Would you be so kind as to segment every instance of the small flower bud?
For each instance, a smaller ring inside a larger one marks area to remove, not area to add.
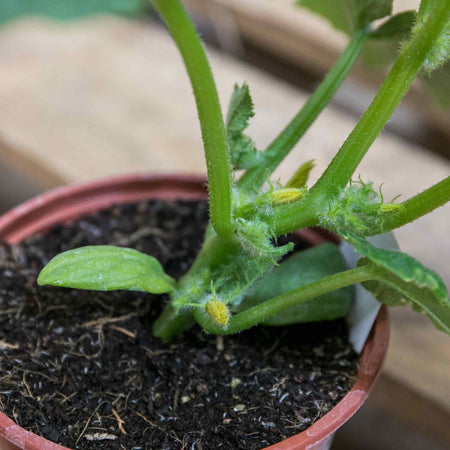
[[[400,204],[390,203],[385,203],[379,206],[379,208],[380,212],[385,213],[396,212],[403,208],[404,207]]]
[[[222,301],[215,299],[209,301],[205,306],[206,311],[210,316],[213,320],[215,322],[219,325],[225,327],[228,323],[230,313],[226,305]]]
[[[303,198],[305,194],[305,189],[289,188],[282,189],[276,190],[271,193],[269,197],[273,205],[280,205],[292,203]]]

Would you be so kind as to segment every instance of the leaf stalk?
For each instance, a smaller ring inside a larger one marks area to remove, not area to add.
[[[294,147],[326,106],[330,101],[347,76],[368,37],[367,31],[363,30],[358,30],[353,35],[347,47],[328,74],[315,91],[309,98],[301,109],[291,121],[274,140],[268,147],[263,154],[263,161],[265,162],[247,170],[238,182],[238,187],[245,189],[259,188],[267,177],[274,172],[274,171]]]
[[[338,273],[321,279],[271,299],[237,314],[231,317],[227,327],[223,327],[219,326],[213,322],[203,309],[195,309],[193,312],[194,317],[197,321],[207,332],[222,335],[234,334],[245,330],[264,322],[264,320],[277,314],[291,307],[320,296],[328,292],[347,286],[366,281],[372,278],[370,267],[362,266],[357,268]]]
[[[165,22],[181,54],[193,88],[200,122],[207,166],[211,223],[219,236],[226,240],[232,240],[233,232],[231,197],[232,175],[230,157],[225,126],[215,83],[205,50],[190,18],[179,0],[149,0],[158,11]]]

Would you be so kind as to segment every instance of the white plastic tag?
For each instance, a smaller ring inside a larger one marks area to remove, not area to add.
[[[361,352],[376,318],[381,305],[370,292],[366,290],[359,284],[355,286],[355,298],[347,320],[349,325],[349,339],[357,353]],[[370,243],[375,246],[383,249],[397,251],[400,249],[393,233],[389,232],[381,235],[367,238]],[[349,244],[344,241],[340,244],[340,248],[350,268],[355,268],[358,260],[362,257],[357,254]]]

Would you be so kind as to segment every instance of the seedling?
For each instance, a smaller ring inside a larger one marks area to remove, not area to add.
[[[109,246],[85,247],[60,254],[48,263],[39,275],[38,284],[97,290],[128,289],[168,295],[169,301],[154,325],[154,335],[167,340],[179,335],[196,322],[207,332],[223,335],[239,332],[259,324],[276,325],[338,318],[347,315],[351,301],[351,285],[361,283],[381,302],[391,306],[412,303],[414,308],[427,314],[440,330],[450,334],[450,303],[445,285],[438,275],[404,253],[376,248],[367,241],[367,237],[388,232],[417,219],[446,203],[450,198],[450,177],[403,202],[385,202],[380,191],[369,182],[352,179],[359,164],[418,74],[433,71],[450,57],[450,0],[423,0],[418,12],[391,16],[392,0],[337,1],[301,0],[301,4],[325,16],[337,27],[350,35],[350,42],[332,69],[299,112],[264,151],[259,151],[245,131],[254,112],[248,85],[235,86],[227,116],[224,122],[214,81],[204,49],[192,23],[179,0],[150,0],[166,23],[181,53],[191,81],[197,105],[207,163],[210,219],[203,246],[190,270],[179,281],[169,277],[156,259],[134,250]],[[391,39],[399,34],[404,38],[397,58],[376,96],[334,158],[315,184],[307,187],[308,175],[314,164],[307,160],[285,185],[270,181],[270,176],[326,106],[347,75],[366,42],[373,39]],[[337,247],[329,243],[285,258],[292,249],[292,244],[276,246],[278,236],[309,226],[319,226],[338,234],[362,256],[356,268],[348,269]],[[371,22],[387,17],[383,24],[376,27]],[[244,170],[239,179],[235,173]]]

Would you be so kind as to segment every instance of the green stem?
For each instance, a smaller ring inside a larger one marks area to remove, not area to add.
[[[337,289],[369,280],[373,278],[369,267],[362,266],[357,268],[338,273],[324,278],[266,301],[247,310],[235,315],[230,318],[228,326],[224,328],[214,323],[204,309],[195,309],[193,312],[194,317],[197,321],[207,332],[220,335],[225,335],[237,333],[264,322],[264,320],[277,314],[291,307]]]
[[[388,215],[383,221],[382,229],[378,229],[371,231],[370,235],[382,233],[398,228],[419,218],[450,201],[450,176],[401,204],[403,208],[396,212]]]
[[[238,186],[245,189],[258,188],[263,184],[265,177],[270,175],[278,166],[305,133],[318,116],[329,102],[346,77],[359,54],[363,45],[367,38],[367,31],[360,30],[353,35],[347,47],[333,67],[319,86],[309,98],[302,108],[286,127],[269,146],[264,153],[264,159],[265,163],[259,165],[246,171],[239,181]]]
[[[194,263],[189,270],[178,283],[178,293],[191,283],[193,279],[197,285],[201,282],[201,275],[203,270],[207,269],[209,273],[221,265],[226,263],[238,248],[233,248],[225,244],[223,240],[216,235],[207,233],[204,243]],[[162,313],[158,316],[153,325],[153,335],[167,341],[178,336],[190,328],[195,323],[190,309],[182,309],[177,312],[169,301]]]
[[[217,234],[226,240],[232,239],[233,231],[231,203],[231,187],[232,181],[230,157],[222,113],[214,80],[203,45],[187,13],[179,0],[150,0],[152,4],[158,11],[164,20],[182,56],[191,81],[196,101],[204,145],[208,176],[210,215],[212,224]]]
[[[315,201],[308,193],[305,198],[300,201],[295,203],[277,207],[275,210],[274,220],[271,222],[276,236],[280,236],[303,228],[317,226],[318,224],[318,220],[319,210],[317,206],[321,203]]]
[[[183,278],[187,277],[191,272],[196,273],[203,268],[207,268],[211,271],[222,265],[227,263],[229,258],[237,252],[240,248],[235,241],[231,241],[230,245],[226,243],[216,235],[213,235],[206,239],[197,257],[192,266]]]
[[[422,66],[428,54],[445,27],[450,15],[450,0],[442,0],[434,4],[428,20],[413,36],[404,46],[391,70],[371,104],[317,183],[312,189],[316,193],[331,195],[336,194],[348,183],[360,162],[378,135],[381,131],[409,88],[416,75]]]
[[[169,341],[174,338],[179,336],[185,331],[192,327],[195,322],[192,315],[191,311],[187,310],[181,311],[177,314],[171,303],[168,303],[161,314],[158,317],[153,324],[152,332],[154,336],[160,338],[165,341]]]

